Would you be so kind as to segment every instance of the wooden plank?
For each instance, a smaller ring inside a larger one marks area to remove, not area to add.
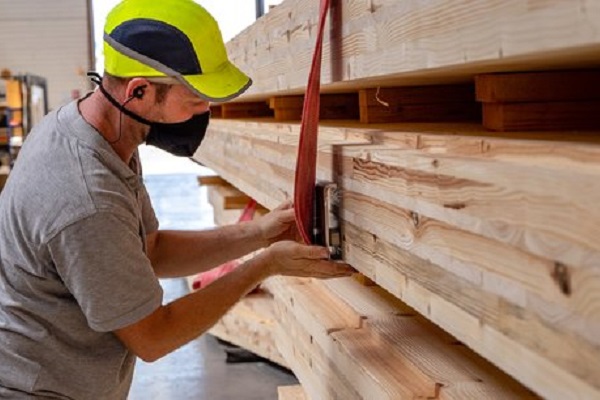
[[[273,113],[266,102],[262,101],[255,102],[230,102],[221,104],[221,118],[252,118],[273,116]]]
[[[364,89],[359,91],[360,101],[360,122],[365,123],[379,123],[402,122],[461,121],[480,120],[480,107],[475,101],[475,89],[473,84],[459,84],[457,85],[447,85],[391,87]]]
[[[340,399],[357,400],[364,399],[353,388],[352,382],[348,381],[338,370],[338,366],[329,359],[326,350],[322,349],[317,342],[311,341],[310,336],[298,322],[292,316],[284,314],[280,319],[281,323],[276,330],[277,345],[280,351],[302,384],[311,399]]]
[[[246,349],[264,358],[284,367],[289,367],[279,352],[275,340],[275,304],[272,297],[263,290],[246,296],[233,307],[207,332],[220,339]],[[190,276],[185,279],[190,292],[195,291],[192,287],[194,276]]]
[[[463,121],[476,121],[480,119],[481,111],[480,106],[475,103],[439,103],[435,104],[423,104],[395,105],[391,104],[388,106],[383,104],[378,106],[360,108],[361,122],[366,123],[418,122],[431,122],[446,121],[450,122]]]
[[[428,2],[385,0],[349,0],[339,3],[334,9],[327,25],[323,53],[323,90],[371,86],[392,82],[411,85],[455,82],[469,79],[472,75],[495,71],[531,70],[598,66],[597,56],[600,46],[596,32],[600,31],[600,5],[588,0],[583,8],[576,2],[541,0],[483,0],[474,4],[458,0]],[[319,5],[311,0],[285,1],[226,45],[233,63],[252,75],[254,83],[243,98],[267,97],[276,93],[300,94],[305,86],[315,41]]]
[[[491,387],[480,382],[462,382],[447,388],[443,386],[440,391],[439,400],[453,400],[476,399],[512,400],[517,399],[533,399],[537,397],[530,395],[515,395],[515,394],[505,390],[500,390],[496,387]]]
[[[230,210],[234,209],[237,210],[245,208],[250,200],[248,196],[232,186],[217,185],[209,187],[208,194],[208,198],[209,202],[214,208],[218,208],[224,210]]]
[[[222,118],[223,116],[222,109],[222,105],[216,105],[212,104],[210,107],[211,118]]]
[[[386,87],[363,89],[359,91],[360,95],[360,107],[366,107],[380,106],[384,103],[401,106],[420,104],[431,104],[466,103],[475,101],[475,86],[470,83],[466,84],[445,85],[413,86]]]
[[[273,308],[274,306],[273,298],[263,293],[247,295],[241,300],[216,323],[208,332],[209,333],[223,340],[246,349],[281,366],[287,367],[287,364],[277,349],[274,336],[275,325]],[[254,303],[261,303],[259,306]],[[257,309],[261,311],[257,313]]]
[[[341,93],[339,94],[323,94],[320,98],[320,119],[325,120],[338,119],[353,120],[351,119],[359,120],[358,93]],[[274,119],[277,121],[292,121],[301,119],[304,100],[304,96],[284,96],[280,97],[274,97],[270,98],[269,103],[270,108],[274,110]]]
[[[596,69],[589,70],[552,71],[536,72],[529,72],[477,75],[475,79],[477,100],[483,102],[500,102],[504,103],[521,102],[562,102],[596,100],[600,99],[600,70]]]
[[[313,339],[325,347],[329,340],[329,335],[333,332],[345,329],[355,329],[361,326],[362,322],[362,317],[352,309],[345,303],[325,290],[320,286],[312,284],[300,285],[287,286],[285,292],[281,291],[275,291],[274,296],[281,302],[293,313],[295,317],[310,334]]]
[[[441,391],[448,391],[452,393],[478,389],[495,394],[490,398],[537,398],[532,393],[506,375],[496,371],[489,373],[493,369],[486,365],[483,369],[481,364],[473,363],[471,355],[460,353],[456,345],[446,343],[440,336],[436,335],[436,331],[425,325],[419,319],[412,317],[398,317],[379,320],[369,320],[366,325],[377,335],[383,337],[389,343],[395,343],[391,351],[397,352],[415,372],[432,378]]]
[[[287,96],[283,97],[271,97],[269,105],[274,112],[274,117],[275,121],[292,121],[301,119],[304,100],[304,96]]]
[[[230,185],[228,182],[221,177],[217,175],[212,175],[214,176],[197,176],[198,184],[201,186],[222,185]]]
[[[278,386],[278,400],[309,400],[304,390],[301,385],[292,385],[288,386]]]
[[[575,130],[579,129],[594,130],[600,129],[600,119],[598,115],[600,108],[600,100],[593,101],[555,102],[509,103],[483,103],[483,126],[488,129],[497,131],[552,130]]]
[[[355,383],[360,390],[363,398],[390,399],[417,399],[436,398],[439,388],[433,380],[417,374],[406,365],[405,361],[390,349],[391,343],[383,342],[367,329],[334,332],[332,336],[337,344],[333,359],[348,380]]]
[[[405,304],[377,286],[371,286],[369,287],[362,285],[351,278],[339,278],[323,281],[321,284],[327,288],[330,292],[344,301],[364,318],[369,317],[386,317],[394,315],[414,315],[416,312]]]

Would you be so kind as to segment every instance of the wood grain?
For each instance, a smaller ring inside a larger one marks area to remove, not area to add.
[[[470,80],[473,75],[487,72],[567,68],[599,65],[597,56],[600,45],[600,7],[595,1],[577,2],[546,0],[486,0],[474,2],[436,0],[432,1],[344,0],[332,12],[327,26],[323,51],[323,90],[327,92],[348,87],[371,87],[379,85],[450,83]],[[287,0],[227,44],[227,50],[234,63],[252,76],[254,83],[243,98],[264,98],[271,94],[301,94],[306,84],[315,38],[319,4],[310,0]]]
[[[345,239],[345,259],[375,282],[540,394],[558,399],[569,391],[596,397],[600,380],[599,347],[600,284],[598,234],[600,193],[596,184],[600,171],[600,148],[594,144],[485,137],[485,132],[468,125],[402,124],[367,127],[351,124],[323,125],[319,145],[318,178],[336,181],[342,188],[342,216]],[[220,121],[212,125],[207,140],[212,150],[196,155],[238,187],[243,188],[271,208],[291,194],[298,129],[296,125],[253,121]],[[514,358],[509,364],[498,344],[514,346]],[[515,365],[535,365],[535,369],[519,368]]]
[[[504,103],[525,102],[557,102],[596,100],[600,98],[600,70],[596,69],[588,70],[556,71],[532,72],[487,74],[475,76],[476,94],[477,100],[483,102],[500,102]]]
[[[551,130],[575,130],[579,129],[594,130],[600,129],[600,119],[597,115],[600,111],[600,100],[593,101],[553,102],[495,103],[483,103],[483,126],[494,131],[513,131],[536,130],[546,131]]]
[[[278,386],[278,400],[309,400],[304,389],[303,389],[301,385],[292,385],[288,386]]]

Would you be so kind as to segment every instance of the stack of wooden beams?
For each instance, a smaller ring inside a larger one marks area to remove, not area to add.
[[[277,277],[267,280],[261,287],[267,292],[243,298],[209,333],[264,356],[266,343],[270,351],[268,359],[275,360],[272,349],[275,345],[285,361],[278,364],[289,366],[299,378],[304,388],[282,389],[281,396],[305,396],[312,399],[392,399],[409,398],[454,399],[479,398],[536,399],[532,393],[468,349],[442,330],[427,321],[411,308],[381,288],[363,285],[351,277],[326,281]],[[217,206],[227,203],[219,200]]]
[[[600,212],[600,147],[582,144],[485,138],[468,126],[395,126],[396,131],[368,128],[322,127],[318,178],[338,182],[342,190],[342,216],[344,223],[345,259],[357,269],[509,373],[550,398],[567,398],[574,393],[581,393],[583,398],[592,398],[599,393],[595,385],[600,381],[596,295],[600,284],[598,267]],[[292,195],[295,163],[295,144],[299,127],[275,123],[215,120],[200,158],[241,189],[271,209]],[[456,128],[479,136],[455,136]]]
[[[333,9],[324,48],[323,93],[358,96],[359,113],[338,114],[321,124],[317,178],[336,182],[341,189],[344,258],[366,276],[538,394],[549,399],[587,399],[600,397],[600,326],[599,322],[600,252],[600,132],[586,129],[599,127],[597,89],[589,90],[594,96],[582,95],[582,88],[596,88],[600,63],[600,3],[535,0],[430,1],[342,0]],[[249,196],[270,209],[292,196],[299,129],[297,107],[278,99],[303,93],[315,37],[318,0],[286,1],[227,45],[230,55],[256,82],[240,102],[261,104],[261,119],[213,119],[205,142],[195,157]],[[307,369],[341,368],[357,349],[346,350],[331,333],[329,342],[314,340],[325,353],[335,350],[340,357]],[[303,350],[281,349],[285,359],[299,376],[304,361]],[[559,69],[588,78],[578,81],[579,89],[548,70]],[[278,311],[290,328],[298,324],[293,306]],[[472,102],[447,85],[474,85]],[[312,397],[326,386],[306,377],[305,390]],[[470,111],[476,99],[483,103],[483,121]],[[404,101],[402,91],[417,92],[418,101]],[[282,300],[296,285],[274,295]],[[438,87],[414,89],[425,84]],[[278,119],[277,109],[286,110]],[[296,335],[306,338],[305,330]]]
[[[531,130],[599,129],[600,129],[600,119],[598,115],[600,108],[600,73],[596,70],[583,70],[579,71],[558,71],[539,73],[533,72],[529,73],[495,74],[476,76],[477,100],[483,102],[483,125],[487,128],[498,131]]]
[[[335,0],[326,29],[323,50],[323,91],[339,91],[349,87],[371,87],[379,85],[401,85],[442,84],[470,79],[473,75],[497,71],[516,71],[597,66],[600,49],[600,5],[597,1],[511,0],[483,0],[475,2],[460,0]],[[317,32],[319,0],[286,0],[227,44],[227,51],[233,63],[252,76],[254,83],[243,99],[264,99],[266,95],[299,94],[304,92]]]

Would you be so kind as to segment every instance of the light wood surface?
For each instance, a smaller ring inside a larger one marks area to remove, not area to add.
[[[301,385],[293,385],[291,386],[282,386],[278,387],[278,400],[309,400],[305,392]]]
[[[535,398],[529,391],[469,350],[458,344],[457,340],[426,320],[410,307],[378,286],[365,286],[352,277],[322,281],[301,278],[275,277],[267,280],[261,286],[265,292],[245,297],[211,329],[210,333],[291,368],[301,381],[303,390],[293,390],[311,399],[373,399],[436,398],[443,395],[447,398],[466,393],[488,393],[507,398],[522,399]],[[219,186],[211,186],[208,190],[214,190]]]
[[[483,0],[479,1],[447,0],[343,0],[336,3],[327,24],[323,50],[323,91],[342,90],[347,87],[403,84],[414,85],[465,81],[476,74],[499,71],[539,70],[600,65],[600,5],[597,1],[513,0]],[[254,84],[241,99],[264,98],[268,94],[301,94],[305,86],[315,41],[319,2],[311,0],[286,0],[227,44],[227,50],[233,62],[252,77]]]
[[[490,138],[479,128],[467,125],[401,124],[374,126],[322,126],[317,178],[336,181],[342,188],[342,213],[346,260],[368,277],[543,396],[559,399],[570,392],[583,399],[600,395],[600,328],[596,293],[600,284],[600,246],[595,238],[600,236],[600,186],[596,185],[600,174],[600,146],[563,141],[546,141]],[[270,208],[291,197],[296,154],[297,124],[223,120],[212,123],[205,147],[196,156],[236,186]]]
[[[528,398],[532,395],[468,349],[475,351],[546,399],[587,399],[600,397],[600,311],[598,292],[600,284],[600,185],[600,133],[573,130],[528,132],[486,132],[480,125],[459,123],[390,123],[384,105],[387,87],[466,83],[486,73],[600,67],[600,1],[513,0],[451,1],[341,0],[333,8],[324,45],[323,93],[362,90],[371,103],[362,104],[379,123],[362,125],[355,121],[322,122],[320,131],[317,179],[334,181],[340,187],[345,260],[408,306],[397,308],[359,299],[370,287],[358,285],[361,289],[295,280],[270,283],[277,307],[276,344],[311,398]],[[292,197],[299,125],[266,119],[212,121],[205,143],[195,157],[269,209]],[[227,45],[232,60],[254,79],[254,85],[239,101],[257,101],[304,93],[315,38],[318,1],[287,0]],[[496,117],[498,129],[534,129],[557,128],[559,114],[567,114],[577,122],[582,107],[546,105],[551,102],[594,101],[582,98],[575,82],[561,90],[518,90],[537,80],[529,76],[527,83],[509,81],[491,86],[482,80],[485,126]],[[436,111],[418,104],[415,110],[400,108],[396,114],[412,112],[428,116]],[[549,112],[550,125],[542,126],[531,118]],[[422,326],[435,331],[434,323],[446,332],[430,335]],[[283,119],[298,114],[297,104]],[[330,303],[335,313],[318,308]],[[442,105],[445,113],[457,102]]]
[[[439,398],[444,391],[448,391],[447,399],[455,393],[478,392],[495,394],[500,398],[527,399],[536,397],[516,382],[456,342],[441,330],[416,315],[406,315],[407,306],[396,307],[398,300],[380,294],[378,287],[365,287],[350,278],[322,282],[310,280],[292,280],[282,277],[269,279],[264,286],[276,296],[279,325],[276,331],[276,342],[283,356],[299,378],[310,399],[392,399]],[[360,315],[360,327],[352,319],[327,316],[327,310],[314,313],[301,311],[322,309],[341,310],[341,315]],[[334,295],[328,287],[329,283],[337,289]]]

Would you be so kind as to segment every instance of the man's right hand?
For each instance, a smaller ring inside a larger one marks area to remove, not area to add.
[[[304,245],[293,241],[282,241],[273,244],[265,250],[262,254],[266,259],[267,264],[269,268],[270,275],[278,275],[302,277],[313,277],[323,279],[342,277],[349,276],[357,272],[347,264],[328,260],[329,252],[325,247]]]

